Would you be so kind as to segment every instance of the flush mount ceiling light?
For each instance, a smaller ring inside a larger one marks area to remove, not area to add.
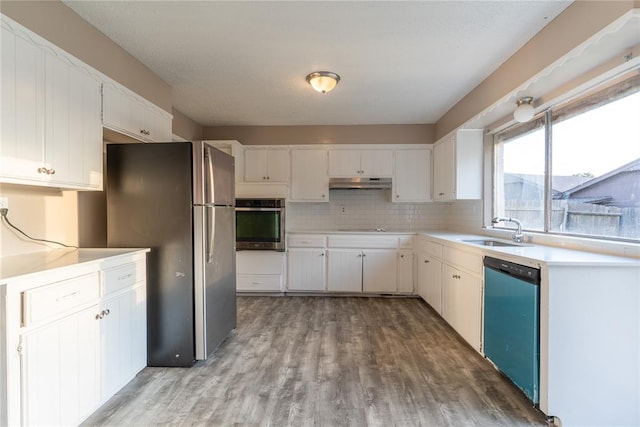
[[[517,107],[514,112],[514,119],[518,122],[522,123],[530,121],[534,115],[534,108],[532,104],[533,100],[533,97],[527,96],[520,98],[517,102]]]
[[[337,84],[340,80],[340,76],[335,73],[327,71],[317,71],[313,72],[306,76],[306,81],[312,86],[315,91],[322,93],[326,93],[332,90]]]

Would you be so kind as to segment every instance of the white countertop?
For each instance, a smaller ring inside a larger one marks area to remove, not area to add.
[[[480,249],[485,255],[498,257],[504,255],[522,258],[544,264],[553,265],[626,266],[640,268],[640,260],[631,258],[554,247],[542,245],[522,244],[518,246],[490,247],[465,242],[461,240],[490,240],[505,241],[507,240],[480,235],[469,234],[446,231],[429,231],[417,233],[426,237],[435,238],[444,242],[460,244],[470,248]]]
[[[29,274],[61,268],[95,261],[101,259],[130,254],[141,251],[148,252],[150,249],[126,248],[107,248],[85,249],[73,249],[66,248],[48,251],[44,251],[0,258],[0,281],[4,281],[8,279]]]
[[[365,234],[379,236],[383,236],[387,234],[416,235],[437,239],[443,243],[453,243],[461,248],[472,249],[481,252],[485,255],[498,257],[503,256],[524,260],[531,264],[562,265],[616,266],[640,268],[640,260],[633,258],[609,255],[542,245],[524,244],[517,246],[492,247],[464,242],[462,240],[494,240],[508,242],[508,240],[482,235],[440,230],[408,231],[400,231],[388,230],[382,232],[359,230],[345,230],[309,231],[298,230],[287,232],[293,234],[345,234],[360,235]]]

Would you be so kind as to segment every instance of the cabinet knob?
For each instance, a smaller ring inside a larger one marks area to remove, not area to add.
[[[261,178],[264,180],[268,179],[264,176]]]
[[[54,175],[56,172],[56,170],[54,169],[49,169],[47,172],[47,174]]]
[[[325,194],[322,194],[322,198],[325,198]]]
[[[37,172],[40,173],[48,173],[48,172],[47,168],[43,167],[41,167],[37,169]]]
[[[365,257],[366,257],[366,253],[363,253],[362,256]]]
[[[266,179],[269,180],[270,178],[268,175]]]
[[[357,257],[362,257],[363,255],[362,254],[358,254]]]
[[[95,319],[98,320],[102,319],[103,316],[100,314],[96,314]]]
[[[326,255],[323,253],[322,253],[319,255],[323,257]]]
[[[399,198],[401,196],[397,195],[396,194],[396,198]]]
[[[443,196],[444,194],[445,193],[441,192],[437,194],[440,196]]]

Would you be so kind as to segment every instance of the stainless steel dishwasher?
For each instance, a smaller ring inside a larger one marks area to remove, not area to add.
[[[485,290],[484,295],[484,355],[536,404],[539,402],[539,322],[540,270],[490,257],[484,257]]]

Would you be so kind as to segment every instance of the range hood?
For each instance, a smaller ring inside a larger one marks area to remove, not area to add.
[[[329,183],[329,188],[332,189],[392,189],[392,178],[365,178],[355,177],[353,178],[330,178]]]

